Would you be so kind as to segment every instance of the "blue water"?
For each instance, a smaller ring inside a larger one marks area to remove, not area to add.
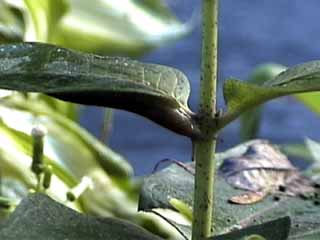
[[[228,77],[246,78],[251,70],[258,64],[268,62],[275,62],[290,66],[299,63],[320,58],[320,28],[319,21],[320,0],[261,0],[257,1],[249,0],[221,0],[220,6],[219,53],[219,85]],[[114,123],[109,145],[128,159],[134,167],[136,175],[142,175],[150,173],[155,163],[164,158],[172,158],[183,161],[189,161],[191,154],[191,145],[188,139],[174,134],[139,116],[123,111],[115,111]],[[320,118],[290,97],[285,97],[266,104],[260,133],[259,137],[268,139],[275,143],[302,143],[305,137],[309,137],[319,141],[320,135]],[[189,104],[192,110],[196,111],[199,94],[199,82],[201,31],[199,23],[191,35],[177,42],[157,50],[144,57],[143,61],[173,66],[183,71],[189,78],[192,87],[192,91]],[[102,119],[101,108],[90,107],[86,111],[81,123],[92,132],[98,135]],[[218,149],[222,150],[239,143],[239,123],[235,122],[224,130],[221,135],[221,140],[218,145]],[[187,19],[195,9],[199,9],[199,0],[190,0],[186,1],[168,0],[181,19]],[[224,104],[220,90],[219,97],[219,106],[223,108]]]

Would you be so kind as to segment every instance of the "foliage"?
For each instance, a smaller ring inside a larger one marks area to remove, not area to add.
[[[317,195],[308,194],[304,197],[298,196],[287,196],[282,192],[270,194],[263,200],[254,204],[240,205],[229,202],[235,196],[240,196],[248,192],[248,190],[236,187],[228,182],[229,180],[224,177],[225,168],[232,169],[236,173],[250,169],[258,171],[260,166],[260,171],[248,179],[234,179],[235,184],[239,185],[238,181],[242,180],[244,184],[252,185],[263,184],[262,189],[269,186],[280,180],[282,172],[274,173],[274,168],[282,168],[276,164],[272,164],[272,160],[265,159],[260,157],[264,164],[259,161],[259,156],[255,159],[251,159],[252,165],[243,169],[241,164],[230,164],[230,161],[241,160],[246,152],[258,141],[254,140],[237,146],[223,153],[218,153],[217,156],[219,170],[217,179],[216,212],[216,230],[217,234],[223,234],[239,228],[241,229],[251,226],[274,220],[280,217],[290,216],[292,224],[290,230],[290,235],[289,239],[300,239],[313,236],[316,239],[320,237],[319,220],[319,209]],[[183,167],[174,164],[146,178],[143,185],[139,204],[139,209],[145,210],[156,208],[172,208],[170,198],[178,199],[189,206],[193,206],[193,196],[192,191],[194,187],[194,163],[189,163]],[[190,239],[191,220],[183,224],[178,222],[177,225],[187,238]],[[312,177],[317,177],[317,172],[318,166],[316,164],[302,173]],[[283,239],[272,237],[273,232],[263,235],[267,239]],[[250,173],[246,172],[244,176],[250,176]],[[282,183],[288,190],[290,193],[289,187]],[[255,176],[262,178],[258,180]],[[171,221],[176,222],[172,218]]]
[[[127,1],[126,6],[113,1],[58,0],[35,1],[31,0],[19,1],[0,0],[1,11],[0,24],[0,42],[5,43],[16,41],[34,41],[39,43],[23,43],[3,44],[0,48],[0,88],[20,92],[2,91],[0,110],[0,156],[2,185],[0,203],[3,208],[0,212],[1,219],[5,219],[0,225],[0,237],[10,239],[24,238],[29,239],[44,237],[51,239],[63,238],[78,239],[84,238],[151,239],[191,239],[191,221],[200,217],[190,212],[193,205],[194,173],[194,164],[173,166],[145,178],[140,195],[141,182],[134,178],[131,166],[124,158],[105,146],[77,124],[78,106],[52,98],[78,103],[123,109],[136,113],[194,141],[198,153],[212,153],[213,137],[222,129],[246,111],[253,111],[259,115],[255,107],[277,97],[320,90],[320,61],[315,61],[301,64],[285,70],[281,66],[269,65],[273,73],[257,72],[249,83],[233,79],[225,81],[223,90],[227,108],[225,113],[212,115],[215,111],[210,104],[215,101],[215,82],[209,83],[210,88],[203,90],[202,108],[213,112],[192,113],[187,104],[190,89],[187,77],[180,71],[170,67],[144,63],[120,57],[105,57],[83,53],[56,46],[72,47],[78,50],[111,55],[115,54],[138,55],[154,47],[183,36],[190,31],[190,24],[181,24],[160,1]],[[245,193],[243,189],[238,189],[228,183],[221,174],[217,178],[216,210],[214,221],[205,223],[209,226],[213,225],[220,236],[213,236],[207,239],[287,239],[311,238],[319,238],[318,220],[319,216],[318,200],[284,196],[275,200],[271,193],[254,205],[233,205],[228,200],[233,196]],[[251,143],[247,143],[216,156],[220,165],[226,159],[243,157]],[[304,174],[308,175],[312,183],[317,181],[318,163],[314,163]],[[318,160],[319,144],[309,140],[307,146],[313,158]],[[204,65],[204,77],[209,80],[215,73],[215,67]],[[204,52],[205,62],[215,63],[214,52]],[[205,19],[216,25],[210,11],[204,7]],[[296,173],[296,169],[280,169],[276,167],[264,173],[287,171]],[[65,207],[72,208],[79,212],[92,214],[103,218],[86,217]],[[152,28],[142,28],[138,21],[150,21]],[[282,225],[281,231],[273,232],[271,227]],[[254,136],[254,131],[248,129],[248,136]],[[147,232],[136,225],[142,226],[154,234]],[[309,99],[299,96],[307,103]],[[210,164],[215,159],[206,159]],[[38,192],[32,196],[29,192]],[[22,199],[21,204],[13,211]],[[209,33],[208,40],[212,40]]]
[[[263,112],[263,106],[261,106],[245,112],[241,116],[241,136],[242,140],[248,140],[257,137],[259,131],[259,127],[261,123],[261,116]],[[286,70],[288,68],[282,65],[278,64],[271,63],[273,64],[263,64],[258,66],[254,70],[250,75],[248,81],[249,83],[258,84],[264,84],[275,77],[280,73]],[[319,102],[320,98],[318,92],[312,92],[308,93],[293,94],[293,97],[297,100],[301,102],[308,108],[312,111],[318,114],[320,113]],[[297,148],[298,146],[293,147]]]
[[[7,41],[17,40],[46,42],[82,51],[112,55],[140,55],[153,48],[157,47],[184,36],[192,30],[193,24],[192,22],[184,24],[178,21],[177,19],[160,0],[151,1],[141,1],[129,0],[123,3],[117,1],[99,0],[90,1],[84,0],[45,0],[41,1],[33,0],[20,0],[16,1],[6,0],[0,0],[1,7],[0,27],[0,40],[3,38]],[[148,27],[140,22],[149,22],[151,27]]]

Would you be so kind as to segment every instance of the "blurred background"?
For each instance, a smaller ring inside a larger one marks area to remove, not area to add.
[[[193,111],[197,111],[199,96],[199,89],[201,45],[201,1],[165,0],[170,10],[159,0],[127,0],[119,1],[97,0],[90,2],[86,0],[48,0],[40,2],[33,0],[0,0],[0,42],[37,41],[50,43],[87,52],[111,55],[129,55],[142,61],[167,65],[180,69],[188,76],[191,84],[191,93],[189,104]],[[238,1],[230,0],[220,0],[219,53],[219,81],[218,104],[219,108],[225,109],[221,88],[224,80],[233,77],[244,80],[248,79],[254,68],[262,63],[276,63],[288,66],[320,58],[318,12],[320,5],[319,0],[309,0],[307,4],[303,1],[293,0],[263,0],[259,1],[245,0]],[[132,113],[116,110],[113,115],[112,129],[106,143],[113,149],[129,160],[138,176],[150,173],[156,163],[165,158],[187,161],[191,161],[191,144],[189,140],[160,127],[150,121]],[[303,143],[305,136],[317,140],[320,134],[318,130],[319,116],[311,111],[293,97],[285,97],[266,104],[263,109],[258,137],[268,139],[274,143]],[[95,107],[83,107],[79,123],[99,138],[104,120],[104,109]],[[218,140],[218,150],[222,151],[240,142],[240,125],[238,121],[224,129]],[[310,99],[309,103],[316,112],[320,113],[320,94]]]
[[[224,80],[230,77],[246,79],[253,68],[262,63],[271,62],[279,63],[288,66],[320,58],[320,28],[318,23],[320,3],[318,0],[301,1],[295,0],[265,0],[261,1],[243,0],[239,1],[229,0],[222,0],[220,4],[219,55],[219,96],[218,103],[219,107],[224,108],[224,102],[221,92],[221,86]],[[150,173],[157,162],[162,159],[169,158],[185,161],[190,161],[191,151],[191,144],[188,139],[174,134],[139,116],[127,112],[116,110],[114,114],[114,119],[109,144],[112,148],[126,157],[132,163],[136,175],[142,175]],[[201,1],[191,0],[186,1],[168,0],[166,1],[181,21],[189,21],[192,15],[198,14],[194,30],[184,38],[153,51],[142,58],[143,61],[173,66],[183,71],[189,78],[192,90],[189,105],[196,112],[199,93],[201,27],[199,14]],[[320,133],[319,129],[320,118],[292,97],[283,97],[265,105],[260,131],[258,136],[269,140],[274,143],[303,143],[305,136],[319,141]],[[98,136],[101,128],[103,115],[101,109],[93,107],[89,107],[82,113],[81,122],[85,127]],[[219,137],[218,150],[220,151],[239,143],[239,120],[225,129]]]
[[[179,239],[176,229],[157,215],[137,210],[139,202],[143,176],[151,174],[157,163],[164,159],[172,159],[185,162],[191,161],[192,149],[190,140],[167,130],[142,117],[125,111],[94,107],[86,107],[58,100],[41,93],[32,93],[0,90],[0,200],[10,208],[0,208],[0,221],[8,216],[19,202],[31,192],[44,192],[54,199],[81,212],[102,217],[114,217],[131,221],[164,238]],[[42,69],[23,73],[15,70],[31,63],[24,60],[26,55],[37,67],[39,60],[32,51],[39,49],[40,44],[19,44],[23,42],[39,42],[52,44],[65,48],[93,54],[130,56],[144,62],[161,64],[177,68],[186,74],[191,84],[190,108],[196,113],[198,107],[201,54],[201,1],[191,0],[118,0],[0,0],[0,64],[6,74],[14,74],[22,82],[32,80],[29,75],[35,74],[38,81],[52,80],[49,74],[42,80],[38,76]],[[259,0],[220,0],[218,90],[218,108],[226,111],[222,91],[223,82],[231,77],[260,84],[278,74],[286,67],[320,58],[320,28],[318,22],[320,0],[299,1],[295,0]],[[219,152],[252,138],[262,138],[279,145],[293,163],[302,169],[312,165],[305,173],[319,176],[320,162],[319,126],[320,120],[320,92],[282,98],[269,102],[262,107],[243,114],[240,119],[223,130],[219,136],[217,147]],[[43,50],[48,61],[41,62],[45,67],[58,66],[55,62],[73,70],[67,73],[72,75],[82,62],[75,56],[67,60],[60,56],[65,51],[55,50],[54,59],[50,52],[57,47],[41,45],[39,55]],[[36,147],[35,132],[43,133],[43,148]],[[182,215],[191,210],[185,204],[183,212],[170,202]],[[182,225],[191,226],[190,213],[187,221]],[[25,90],[24,84],[19,85],[16,89]],[[169,220],[171,212],[164,209]],[[304,143],[306,138],[317,140]],[[103,74],[107,75],[108,69]]]

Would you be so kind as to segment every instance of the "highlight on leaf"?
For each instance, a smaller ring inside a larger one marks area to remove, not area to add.
[[[22,44],[4,45],[0,48],[0,88],[28,92],[41,92],[60,99],[76,103],[109,107],[127,110],[141,115],[179,134],[195,137],[199,134],[196,123],[193,119],[193,112],[188,108],[187,103],[190,91],[188,79],[183,73],[173,68],[160,65],[143,63],[126,58],[116,57],[105,57],[89,54],[80,53],[51,45],[39,43],[20,43]]]

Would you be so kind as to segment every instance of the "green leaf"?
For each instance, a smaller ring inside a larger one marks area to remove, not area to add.
[[[19,9],[24,19],[24,23],[26,27],[24,41],[36,41],[47,42],[70,48],[92,53],[133,56],[140,55],[152,49],[176,40],[185,36],[193,30],[194,20],[187,23],[181,23],[161,0],[145,0],[141,1],[131,0],[124,2],[100,0],[94,0],[90,1],[84,0],[45,0],[41,1],[33,0],[25,0],[23,1],[11,1],[7,4]]]
[[[298,94],[294,95],[294,96],[297,100],[301,102],[312,111],[315,113],[319,115],[320,113],[320,94],[317,92],[310,92],[312,93],[308,93]]]
[[[279,147],[283,153],[284,152],[286,156],[293,157],[300,160],[302,164],[311,163],[313,162],[313,158],[306,144],[285,144],[279,145]]]
[[[143,1],[129,0],[125,2],[100,0],[86,1],[88,0],[69,0],[70,10],[67,15],[63,18],[55,35],[55,39],[51,43],[83,51],[106,54],[121,55],[140,55],[151,49],[183,37],[191,31],[193,27],[190,23],[183,24],[165,7],[161,0],[145,0]]]
[[[46,192],[55,199],[65,203],[66,192],[72,187],[76,185],[84,176],[90,177],[93,181],[95,188],[94,190],[88,190],[80,197],[81,210],[101,216],[115,216],[127,219],[131,217],[136,208],[137,203],[137,187],[135,182],[131,178],[133,173],[132,168],[128,162],[121,156],[105,146],[85,130],[72,121],[54,111],[50,111],[47,106],[33,98],[24,98],[17,94],[2,100],[0,110],[0,115],[3,125],[0,125],[1,136],[0,141],[4,143],[0,149],[4,156],[9,155],[7,158],[0,158],[0,164],[6,172],[6,177],[10,172],[10,177],[21,183],[25,187],[27,192],[29,188],[34,188],[36,180],[34,174],[30,171],[32,148],[32,141],[30,133],[35,124],[39,124],[44,125],[48,132],[45,138],[45,146],[44,151],[46,164],[50,164],[53,168],[54,177],[51,186]],[[96,189],[106,189],[103,191],[96,191]],[[19,119],[19,124],[16,124],[16,119]],[[67,185],[66,189],[61,184]],[[11,144],[15,146],[9,148]],[[70,202],[66,202],[69,206]]]
[[[37,181],[35,174],[31,171],[32,151],[31,153],[32,145],[32,139],[29,134],[25,134],[21,132],[9,128],[5,123],[1,121],[0,128],[1,137],[0,140],[1,144],[0,151],[1,179],[1,194],[9,198],[18,202],[27,195],[30,189],[36,189]],[[52,160],[45,156],[45,162],[53,165],[55,176],[51,182],[51,185],[47,192],[49,194],[56,199],[61,201],[65,201],[65,194],[73,180],[72,177],[70,182],[70,177],[67,172],[57,166]],[[69,203],[67,205],[79,210],[79,202]],[[20,121],[21,126],[25,124],[23,121]]]
[[[34,43],[24,43],[13,45],[5,45],[0,48],[0,88],[29,92],[38,92],[45,93],[63,100],[85,104],[124,109],[144,116],[165,127],[177,133],[188,136],[198,135],[197,129],[192,118],[193,114],[189,109],[187,104],[190,88],[188,80],[182,72],[172,68],[159,65],[142,63],[124,58],[114,57],[102,57],[94,55],[84,54],[46,44]]]
[[[261,119],[262,110],[260,109],[263,107],[257,107],[242,114],[240,118],[240,136],[243,141],[252,139],[256,138],[259,131]],[[251,73],[247,82],[255,84],[262,84],[267,81],[273,78],[280,73],[286,69],[284,66],[277,64],[272,63],[263,64],[256,67],[252,73]]]
[[[306,142],[306,145],[311,154],[312,158],[313,156],[314,164],[319,165],[320,165],[320,144],[317,142],[311,139],[307,138],[305,142]]]
[[[237,229],[242,229],[253,225],[260,224],[290,215],[292,222],[292,227],[290,231],[290,239],[305,239],[299,236],[314,236],[320,237],[320,220],[320,209],[316,201],[303,199],[298,197],[294,197],[280,196],[280,200],[276,199],[271,195],[267,196],[264,200],[254,204],[244,205],[233,204],[228,201],[231,197],[244,194],[245,190],[237,189],[228,184],[222,176],[218,174],[216,181],[215,199],[216,203],[215,214],[215,229],[217,234],[223,234],[228,233]],[[171,166],[145,178],[140,197],[139,206],[141,210],[157,208],[171,208],[169,198],[183,199],[186,204],[193,206],[194,177],[189,171],[176,165]],[[242,155],[248,144],[238,146],[234,149],[228,150],[228,154],[219,154],[217,158],[227,158],[238,157]],[[194,168],[194,163],[187,164],[188,168]]]
[[[273,240],[286,240],[288,237],[290,228],[290,224],[291,222],[289,217],[284,217],[258,225],[252,226],[239,230],[234,231],[230,233],[222,235],[209,238],[207,239],[218,240]]]
[[[320,90],[320,61],[314,61],[291,67],[274,78],[261,85],[255,84],[250,84],[237,80],[227,80],[224,85],[224,97],[227,104],[228,110],[225,116],[221,120],[221,126],[224,126],[236,118],[242,113],[255,107],[258,105],[275,98],[296,93],[309,92]]]
[[[80,105],[71,103],[69,102],[62,101],[44,94],[32,94],[28,93],[27,98],[33,98],[32,101],[41,101],[51,109],[59,114],[64,116],[71,120],[78,122],[79,118],[79,115]]]
[[[320,143],[313,140],[307,138],[305,141],[306,147],[309,152],[312,158],[312,162],[310,167],[307,170],[307,174],[313,176],[313,179],[319,183],[320,183],[320,174],[319,176],[320,170]]]
[[[88,154],[82,154],[83,160],[84,163],[89,162],[94,158],[94,162],[98,161],[100,163],[107,173],[114,177],[125,179],[133,175],[133,170],[129,163],[120,155],[113,151],[95,138],[90,133],[73,121],[72,121],[58,113],[54,111],[50,111],[48,107],[42,104],[36,99],[31,98],[27,99],[17,95],[13,97],[2,100],[2,104],[6,107],[24,111],[20,115],[24,116],[29,114],[35,116],[35,121],[39,117],[38,119],[45,119],[44,124],[48,123],[53,124],[55,132],[58,128],[61,134],[58,131],[52,141],[57,143],[55,146],[55,156],[60,156],[66,154],[66,156],[70,156],[70,151],[64,147],[68,145],[76,150],[79,149],[79,146],[83,146],[84,151],[89,150],[93,156],[88,157]],[[21,128],[21,126],[27,126],[21,124],[19,125],[15,124],[12,120],[14,118],[13,113],[7,110],[3,115],[4,119],[8,119],[7,123],[13,128],[14,128],[29,134],[31,125],[33,124],[32,117],[25,117],[28,128]],[[76,160],[71,166],[77,168]],[[77,159],[80,158],[72,154],[72,159]],[[65,132],[68,132],[70,135],[66,137]],[[78,169],[83,173],[83,168]],[[76,142],[81,145],[75,145]],[[76,140],[69,140],[73,138]],[[65,137],[66,141],[63,140]]]
[[[58,24],[62,17],[68,10],[68,5],[66,0],[43,0],[39,1],[35,0],[24,0],[26,6],[31,17],[32,24],[27,24],[26,32],[34,32],[35,36],[29,36],[27,35],[25,40],[30,40],[43,42],[47,42],[51,40]]]
[[[22,40],[23,31],[20,20],[3,0],[0,0],[0,43],[6,43],[20,41]]]
[[[82,240],[93,239],[100,240],[112,239],[125,240],[129,239],[134,240],[160,240],[160,238],[147,232],[143,229],[128,222],[110,218],[96,218],[80,214],[54,201],[45,195],[39,194],[32,195],[23,201],[17,208],[14,213],[10,215],[9,219],[0,224],[0,238],[8,240],[24,239],[25,240],[41,239],[56,240],[66,239],[73,240]]]

